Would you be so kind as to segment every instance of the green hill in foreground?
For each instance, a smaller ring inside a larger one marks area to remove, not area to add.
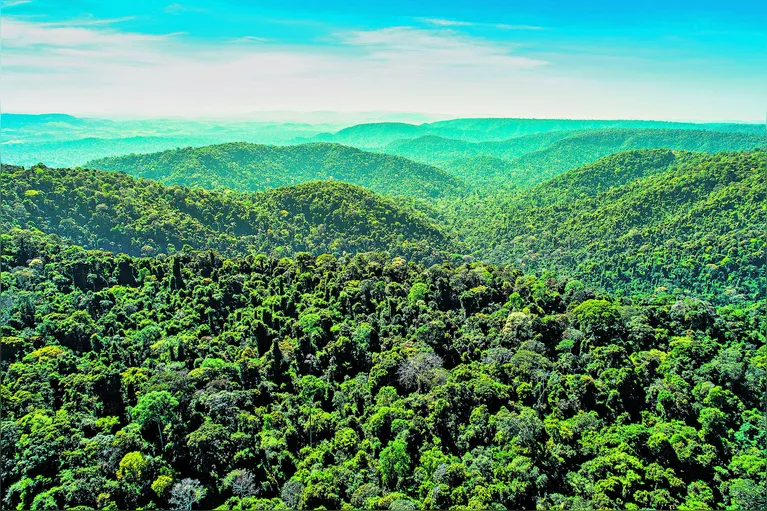
[[[380,251],[426,260],[441,260],[448,256],[453,244],[435,223],[423,214],[358,186],[335,182],[314,182],[253,194],[165,186],[153,180],[137,180],[123,173],[81,169],[22,168],[5,166],[0,177],[0,190],[3,200],[0,210],[0,225],[7,231],[15,227],[32,228],[66,237],[80,245],[136,255],[147,255],[181,249],[185,244],[195,249],[214,248],[225,254],[246,254],[256,252],[289,254],[301,251],[338,254],[371,251]]]
[[[493,196],[476,202],[464,201],[468,223],[463,227],[467,242],[477,253],[492,260],[515,262],[524,268],[557,270],[598,285],[628,293],[648,292],[658,287],[678,288],[719,301],[760,298],[767,287],[765,271],[765,226],[767,222],[767,154],[763,151],[705,155],[656,150],[645,150],[613,155],[517,194]]]
[[[89,162],[88,167],[104,170],[122,171],[135,176],[156,179],[166,184],[217,189],[227,188],[242,191],[258,191],[318,180],[330,180],[346,182],[368,188],[377,193],[418,197],[436,197],[460,193],[465,185],[440,169],[396,156],[366,152],[351,147],[322,143],[291,146],[272,146],[243,143],[233,143],[199,148],[188,148],[157,153],[106,158]]]

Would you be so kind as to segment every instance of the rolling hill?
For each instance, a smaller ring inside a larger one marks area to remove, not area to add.
[[[187,148],[143,155],[132,155],[96,160],[89,163],[89,167],[105,170],[122,171],[135,176],[156,179],[166,184],[215,189],[227,188],[242,191],[258,191],[317,180],[335,180],[360,185],[378,193],[426,198],[458,194],[466,185],[440,169],[395,156],[367,152],[341,145],[322,143],[291,146],[271,146],[243,143],[232,143],[198,148]]]
[[[735,132],[723,132],[699,130],[615,129],[580,131],[557,131],[533,134],[496,142],[468,142],[429,135],[409,140],[401,140],[387,145],[381,150],[406,157],[413,160],[436,165],[467,184],[471,189],[485,192],[497,189],[511,189],[532,185],[608,155],[631,149],[664,148],[676,150],[708,152],[747,150],[764,146],[764,136]]]
[[[0,225],[6,232],[14,228],[35,229],[65,237],[82,246],[138,255],[148,255],[179,250],[186,244],[195,249],[213,248],[225,254],[244,255],[254,253],[292,254],[301,251],[338,254],[377,251],[430,261],[443,260],[454,249],[454,245],[440,227],[423,213],[354,185],[335,182],[314,182],[253,194],[171,186],[167,187],[153,180],[136,179],[123,173],[80,169],[54,169],[41,166],[30,168],[4,166],[0,182],[3,201],[0,207]]]
[[[333,134],[329,133],[320,134],[315,137],[314,141],[330,142],[368,149],[380,148],[392,142],[403,139],[416,138],[424,132],[421,125],[398,122],[382,122],[380,123],[364,123],[345,128]]]
[[[510,177],[519,187],[539,183],[564,172],[592,162],[602,157],[626,150],[637,149],[662,148],[675,150],[709,152],[751,150],[765,146],[765,137],[761,135],[733,132],[721,132],[701,130],[612,129],[581,132],[554,142],[546,149],[526,154],[512,161],[515,171]]]
[[[655,150],[624,153],[613,155],[516,194],[495,197],[464,205],[476,215],[464,227],[467,243],[481,255],[495,261],[511,262],[527,269],[556,270],[611,290],[632,293],[650,292],[659,287],[678,289],[719,301],[733,299],[756,299],[764,294],[765,285],[764,264],[767,191],[767,153],[759,151],[704,155]]]
[[[549,132],[532,134],[495,142],[470,142],[431,135],[424,136],[413,139],[399,140],[386,145],[380,150],[385,153],[399,155],[420,162],[429,164],[440,165],[454,160],[480,156],[491,157],[509,160],[536,151],[544,149],[556,141],[570,136],[574,132],[566,131]]]
[[[656,129],[708,130],[726,132],[737,132],[760,135],[764,134],[764,126],[760,124],[716,123],[692,123],[646,120],[588,120],[566,119],[526,119],[504,118],[464,118],[432,122],[424,125],[433,133],[440,133],[444,136],[450,137],[452,133],[473,141],[500,140],[537,133],[572,130],[623,129]]]
[[[406,139],[413,139],[429,135],[469,142],[502,141],[527,135],[559,131],[583,131],[609,129],[700,130],[764,135],[764,126],[760,124],[714,123],[689,123],[636,120],[585,120],[551,119],[485,118],[463,118],[419,124],[397,123],[370,123],[355,125],[333,133],[323,133],[316,136],[314,141],[332,142],[344,144],[366,149],[379,149],[391,143]]]

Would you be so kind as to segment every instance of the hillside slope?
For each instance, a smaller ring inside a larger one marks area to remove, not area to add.
[[[575,133],[571,131],[556,131],[522,136],[501,141],[475,142],[470,142],[431,135],[422,136],[414,139],[398,140],[383,147],[380,151],[401,156],[423,163],[439,165],[456,159],[483,156],[510,160],[532,152],[544,149],[554,142],[565,138]]]
[[[729,133],[703,130],[610,129],[589,131],[575,134],[551,144],[548,148],[521,156],[512,162],[516,169],[513,178],[517,185],[524,186],[539,183],[564,172],[592,162],[602,157],[622,151],[634,149],[663,148],[675,150],[709,152],[750,150],[765,147],[765,136],[761,135],[733,132]]]
[[[767,153],[760,151],[705,155],[673,154],[666,151],[635,151],[609,157],[522,192],[506,196],[498,195],[477,203],[466,203],[465,207],[473,217],[463,226],[467,241],[479,254],[492,260],[514,262],[528,269],[554,269],[606,288],[629,293],[649,292],[660,286],[679,289],[715,300],[744,298],[755,299],[765,293],[765,232],[763,226],[767,224]]]
[[[515,177],[518,168],[509,160],[487,156],[475,156],[464,158],[460,158],[439,164],[441,168],[455,177],[464,181],[469,189],[475,191],[485,192],[501,189],[510,190],[517,187]]]
[[[486,192],[495,189],[510,189],[529,186],[608,155],[631,149],[662,148],[677,150],[709,152],[747,150],[765,146],[764,136],[737,132],[723,132],[703,130],[618,129],[582,131],[557,131],[532,134],[495,142],[469,142],[430,135],[408,140],[402,140],[386,145],[381,151],[406,157],[415,161],[436,165],[465,182],[470,189]]]
[[[3,201],[0,207],[0,225],[5,231],[17,227],[28,229],[34,228],[68,238],[82,246],[140,255],[179,250],[185,245],[198,249],[214,248],[226,254],[246,254],[256,252],[289,254],[302,251],[339,254],[369,251],[382,251],[425,260],[442,260],[453,245],[435,223],[423,214],[358,186],[334,182],[315,182],[254,194],[164,186],[153,180],[137,180],[123,173],[78,169],[25,168],[4,166],[0,182]]]
[[[122,171],[135,176],[156,179],[168,185],[179,185],[212,189],[226,188],[243,191],[258,191],[317,180],[334,180],[360,185],[379,193],[420,197],[436,197],[459,193],[464,185],[442,170],[395,156],[367,152],[341,145],[322,143],[291,146],[272,146],[243,143],[231,143],[198,148],[189,148],[142,155],[132,155],[96,160],[89,163],[89,167],[105,170]]]

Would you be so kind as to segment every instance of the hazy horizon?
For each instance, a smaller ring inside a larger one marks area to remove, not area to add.
[[[229,122],[235,123],[242,122],[328,124],[353,124],[394,122],[418,125],[442,121],[468,119],[554,120],[595,121],[636,121],[703,124],[742,124],[767,125],[767,120],[725,119],[656,118],[642,117],[528,117],[506,116],[479,113],[474,115],[455,115],[426,112],[385,111],[279,110],[266,110],[225,116],[212,114],[201,116],[182,115],[146,116],[111,115],[84,115],[63,111],[26,111],[0,112],[0,116],[13,115],[28,115],[33,116],[62,115],[76,118],[120,122],[163,120],[170,121]],[[316,118],[300,120],[287,118],[301,115]],[[332,116],[339,117],[347,116],[342,120],[329,120]],[[422,117],[414,120],[413,117]]]
[[[442,118],[638,119],[686,122],[764,122],[767,104],[764,88],[767,78],[766,34],[763,29],[767,8],[762,2],[646,2],[641,5],[617,5],[595,0],[576,4],[557,2],[512,5],[480,1],[469,8],[456,1],[410,3],[397,0],[381,5],[361,6],[344,1],[321,3],[310,0],[264,1],[255,6],[236,0],[166,2],[139,0],[99,3],[86,0],[65,3],[48,0],[6,0],[2,13],[3,110],[28,113],[64,112],[80,117],[145,119],[154,118],[232,118],[258,111],[423,112]]]

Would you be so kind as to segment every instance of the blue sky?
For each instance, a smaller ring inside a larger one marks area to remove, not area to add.
[[[545,0],[533,2],[384,1],[232,0],[185,1],[111,0],[5,0],[2,15],[3,108],[8,112],[59,112],[103,117],[202,116],[235,116],[261,110],[405,111],[457,116],[568,117],[573,118],[647,118],[677,120],[764,120],[767,104],[767,1],[626,2]]]

